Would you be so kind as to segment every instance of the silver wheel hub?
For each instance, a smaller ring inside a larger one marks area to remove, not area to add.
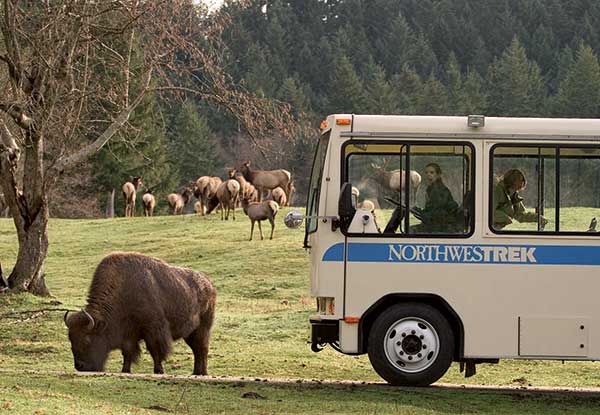
[[[399,320],[391,325],[386,334],[384,347],[387,358],[398,370],[411,373],[419,372],[431,366],[435,361],[439,351],[439,336],[431,324],[424,320],[414,317],[409,317]]]

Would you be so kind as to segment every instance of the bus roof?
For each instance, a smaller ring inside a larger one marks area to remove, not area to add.
[[[327,127],[335,125],[338,119],[352,119],[352,124],[340,134],[347,137],[392,136],[396,137],[411,136],[467,137],[472,138],[515,138],[525,136],[536,138],[552,139],[553,136],[563,139],[567,137],[580,140],[600,141],[600,119],[548,118],[485,117],[484,127],[468,127],[468,116],[422,116],[400,115],[372,115],[334,114],[327,118]]]

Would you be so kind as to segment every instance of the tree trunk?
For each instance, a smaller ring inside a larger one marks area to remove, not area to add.
[[[19,243],[19,249],[16,263],[8,279],[9,288],[13,291],[27,291],[35,295],[44,296],[50,295],[45,283],[44,263],[48,250],[48,234],[47,230],[48,218],[48,208],[47,201],[38,213],[28,226],[20,226],[24,222],[29,222],[28,220],[22,221],[15,221]]]
[[[106,217],[109,218],[114,218],[114,211],[115,193],[115,189],[112,189],[112,191],[108,193],[107,203],[106,212]]]

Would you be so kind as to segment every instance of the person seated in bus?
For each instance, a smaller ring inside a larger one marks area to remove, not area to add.
[[[426,202],[424,208],[414,207],[411,210],[416,218],[422,221],[422,223],[411,227],[411,233],[430,233],[453,232],[457,221],[457,213],[458,205],[447,186],[443,183],[441,167],[436,163],[429,163],[425,169],[426,178],[428,182],[428,186],[426,190]]]
[[[518,169],[510,169],[503,174],[498,180],[493,193],[493,225],[495,229],[501,229],[508,225],[512,224],[514,219],[520,222],[539,222],[542,228],[547,224],[548,220],[542,216],[535,212],[527,212],[523,202],[524,199],[520,196],[519,192],[525,189],[527,182],[523,172]]]

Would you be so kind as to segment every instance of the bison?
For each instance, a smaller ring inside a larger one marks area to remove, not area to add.
[[[80,312],[67,312],[64,317],[74,358],[75,369],[79,371],[103,371],[110,350],[121,349],[124,358],[122,372],[129,373],[140,352],[139,342],[143,339],[154,363],[154,373],[164,373],[162,363],[170,352],[172,341],[183,337],[194,353],[194,375],[206,375],[210,333],[215,313],[216,290],[205,274],[189,269],[171,266],[161,260],[136,253],[115,252],[105,257],[96,268],[88,294],[88,304]]]

